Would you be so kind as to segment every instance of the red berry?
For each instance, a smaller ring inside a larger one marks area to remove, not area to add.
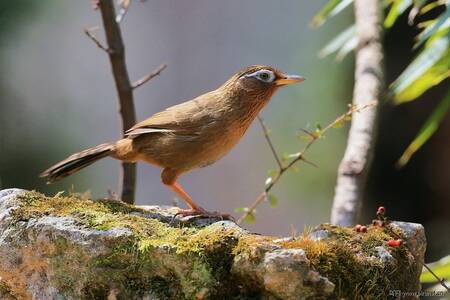
[[[356,232],[360,232],[362,225],[358,224],[354,227],[354,228]]]
[[[395,240],[389,240],[387,243],[388,246],[396,248],[394,247],[398,247],[402,245],[403,241],[402,239],[397,239]]]
[[[361,226],[360,228],[360,232],[364,232],[363,233],[367,232],[367,227],[365,226]]]
[[[385,207],[383,206],[379,206],[381,207],[378,207],[377,211],[377,215],[384,215],[386,211]]]

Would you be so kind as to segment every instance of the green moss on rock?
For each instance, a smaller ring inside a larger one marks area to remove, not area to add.
[[[13,214],[15,222],[36,219],[46,216],[69,217],[74,219],[85,228],[105,231],[117,228],[125,228],[131,231],[132,235],[119,245],[115,245],[108,254],[95,256],[89,260],[88,255],[82,247],[71,244],[59,237],[54,242],[57,248],[52,258],[55,282],[62,289],[76,296],[79,286],[86,286],[83,290],[87,299],[95,295],[110,291],[116,285],[118,290],[130,290],[137,296],[143,296],[148,291],[152,291],[162,298],[195,299],[223,293],[217,286],[229,272],[232,260],[231,250],[237,241],[237,231],[233,228],[227,228],[217,223],[209,226],[198,227],[190,226],[173,226],[158,220],[145,217],[146,211],[127,204],[111,200],[93,201],[77,195],[48,197],[36,192],[29,192],[20,195],[18,199],[20,204]],[[129,297],[134,295],[121,295]],[[88,264],[83,263],[88,260]]]
[[[417,264],[404,247],[389,250],[387,255],[393,259],[387,262],[381,258],[379,252],[392,237],[384,228],[369,226],[367,233],[358,233],[351,229],[324,224],[313,230],[327,233],[324,239],[315,240],[308,232],[297,238],[288,240],[248,233],[229,222],[212,222],[203,224],[188,222],[170,222],[170,217],[159,217],[160,212],[172,216],[174,211],[160,209],[150,215],[148,210],[112,200],[93,200],[77,195],[47,197],[37,192],[25,192],[17,195],[9,226],[17,228],[24,238],[19,242],[28,244],[29,256],[37,260],[44,258],[49,264],[39,268],[47,268],[49,283],[67,299],[105,299],[113,296],[119,299],[140,299],[146,296],[159,299],[208,299],[219,298],[250,299],[265,297],[275,299],[285,297],[267,284],[269,267],[265,265],[269,253],[273,263],[276,250],[282,255],[302,261],[302,269],[295,269],[295,261],[286,267],[305,277],[305,298],[356,298],[386,298],[389,289],[411,290],[411,283],[418,278]],[[53,228],[46,218],[57,218],[50,221],[65,223],[57,230],[44,228]],[[310,271],[304,271],[305,265]],[[303,262],[302,253],[306,256]],[[279,252],[285,248],[287,252]]]

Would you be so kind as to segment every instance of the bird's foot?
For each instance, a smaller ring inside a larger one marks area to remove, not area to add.
[[[210,218],[217,218],[221,220],[228,220],[235,221],[234,217],[229,214],[224,214],[216,211],[212,212],[206,210],[200,207],[201,208],[195,209],[192,208],[188,209],[182,209],[180,208],[176,214],[175,213],[174,218],[178,216],[184,217],[189,216],[194,216]]]

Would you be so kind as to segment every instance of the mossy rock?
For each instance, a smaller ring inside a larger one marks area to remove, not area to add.
[[[283,239],[249,233],[230,221],[195,218],[174,218],[175,208],[138,207],[111,200],[92,200],[78,195],[46,197],[40,193],[11,189],[0,191],[0,295],[18,299],[309,299],[362,298],[387,299],[390,291],[397,290],[412,292],[420,290],[419,277],[425,246],[424,230],[419,224],[397,223],[390,225],[394,231],[414,246],[412,254],[404,247],[390,248],[385,243],[394,237],[384,228],[369,226],[367,233],[358,233],[351,229],[324,224],[294,239]]]

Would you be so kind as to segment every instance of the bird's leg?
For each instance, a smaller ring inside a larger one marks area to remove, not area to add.
[[[171,188],[172,192],[173,191],[186,202],[186,203],[190,208],[190,209],[194,211],[201,212],[205,210],[202,208],[194,202],[192,198],[183,188],[178,182],[175,182],[168,186]]]
[[[234,218],[228,214],[222,214],[218,212],[210,212],[204,209],[193,201],[192,197],[190,196],[176,180],[177,176],[173,170],[169,169],[164,169],[162,175],[162,179],[163,183],[169,187],[173,191],[182,199],[184,200],[189,207],[189,209],[179,209],[175,216],[194,216],[217,217],[223,219],[231,220]]]
[[[175,216],[203,216],[207,217],[218,218],[226,220],[233,220],[232,216],[228,214],[224,214],[215,211],[213,212],[208,211],[196,204],[187,192],[183,188],[178,182],[175,182],[169,186],[177,195],[183,199],[190,208],[188,209],[179,209]]]

